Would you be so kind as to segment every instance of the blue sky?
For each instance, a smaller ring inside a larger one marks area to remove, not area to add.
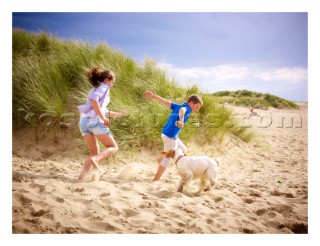
[[[113,48],[122,50],[125,54],[133,58],[138,62],[142,62],[146,57],[156,60],[158,66],[166,70],[168,77],[173,78],[183,86],[197,84],[202,91],[209,93],[224,90],[234,90],[245,89],[265,93],[270,93],[293,101],[308,101],[308,14],[304,12],[204,12],[193,13],[173,12],[128,12],[98,13],[86,12],[30,13],[13,13],[12,18],[13,27],[19,27],[33,32],[47,31],[58,37],[68,39],[75,39],[93,43],[104,42]]]

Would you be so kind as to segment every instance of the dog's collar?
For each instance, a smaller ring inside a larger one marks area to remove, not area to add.
[[[181,155],[176,159],[175,164],[177,164],[180,159],[186,155]]]

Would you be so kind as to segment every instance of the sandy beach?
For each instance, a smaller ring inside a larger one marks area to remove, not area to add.
[[[157,168],[154,154],[147,151],[137,155],[121,151],[114,157],[101,163],[101,178],[95,181],[95,173],[90,173],[84,183],[77,181],[85,158],[86,148],[83,140],[70,135],[65,138],[41,137],[35,142],[33,129],[13,129],[12,164],[12,234],[37,233],[51,234],[62,233],[134,234],[138,233],[185,234],[277,234],[308,233],[308,103],[300,103],[300,110],[280,110],[276,109],[256,110],[258,116],[248,117],[249,109],[229,106],[242,124],[256,134],[256,139],[249,144],[232,137],[226,138],[224,143],[211,146],[196,146],[186,143],[190,155],[207,155],[213,157],[219,156],[222,160],[219,171],[217,185],[210,191],[198,196],[192,195],[197,189],[197,181],[192,182],[184,193],[175,192],[180,178],[176,171],[175,165],[172,163],[159,182],[151,182]]]

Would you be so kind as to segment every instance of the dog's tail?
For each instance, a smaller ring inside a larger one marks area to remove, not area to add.
[[[218,167],[221,163],[221,158],[217,157],[213,159],[217,162],[217,165]]]

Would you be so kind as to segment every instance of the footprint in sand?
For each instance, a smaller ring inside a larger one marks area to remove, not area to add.
[[[160,198],[169,198],[173,196],[175,192],[165,191],[161,191],[156,194],[155,195]]]
[[[110,205],[104,205],[104,207],[108,212],[109,214],[113,216],[117,216],[121,215],[120,209],[119,211],[117,208],[116,208]]]
[[[18,189],[17,192],[24,193],[29,193],[29,191],[24,189],[25,188],[20,188],[22,189]]]
[[[269,218],[275,218],[277,215],[275,212],[269,211],[266,213],[266,216]]]
[[[77,188],[73,191],[78,192],[83,192],[85,189],[83,187],[79,188],[81,187]]]
[[[146,201],[144,202],[138,207],[142,209],[147,208],[164,208],[164,206],[160,203],[157,201]]]
[[[258,216],[262,216],[264,214],[269,210],[266,209],[258,209],[260,210],[256,210],[255,212]]]
[[[41,209],[41,210],[31,212],[31,215],[35,217],[40,217],[48,213],[49,213],[49,211]]]
[[[296,234],[307,234],[308,232],[308,226],[307,224],[299,223],[294,223],[286,226],[289,228],[290,228],[291,231]]]
[[[13,197],[13,201],[15,200],[19,200],[17,201],[23,206],[30,206],[32,204],[32,200],[22,194],[14,194]]]
[[[61,232],[64,233],[71,234],[80,233],[81,231],[82,230],[78,227],[66,227],[64,228],[63,228]]]
[[[56,196],[55,200],[60,203],[61,203],[65,202],[64,198],[60,197],[61,196]]]
[[[260,193],[256,191],[253,191],[248,195],[256,197],[261,197]]]
[[[138,207],[142,209],[149,208],[153,208],[154,207],[152,203],[153,202],[146,202],[142,204]]]
[[[259,216],[261,216],[268,217],[270,219],[275,218],[277,215],[278,214],[272,211],[267,210],[269,209],[261,209],[254,212]]]
[[[293,210],[292,206],[288,205],[278,204],[280,205],[276,204],[278,205],[273,205],[275,206],[271,207],[271,211],[275,211],[284,215],[289,215],[292,211]]]
[[[243,200],[245,203],[249,204],[253,203],[253,199],[247,198]]]
[[[33,184],[29,184],[29,187],[33,189],[37,189],[38,193],[40,193],[44,191],[45,191],[45,186],[44,185],[40,185],[35,183],[31,183]]]
[[[217,197],[213,199],[215,200],[214,201],[217,203],[222,201],[223,199],[223,197]]]
[[[295,198],[295,196],[291,193],[285,193],[275,190],[270,193],[270,194],[274,196],[283,196],[287,198]]]
[[[255,232],[256,231],[246,228],[242,228],[240,231],[245,234],[254,234]]]
[[[110,193],[108,192],[104,193],[103,193],[99,196],[101,197],[105,197],[110,196]]]
[[[95,216],[91,216],[90,221],[98,222],[99,221],[103,221],[104,219],[104,217],[97,215],[93,215]]]
[[[135,216],[139,214],[140,214],[140,213],[130,209],[123,209],[124,214],[126,218]]]

